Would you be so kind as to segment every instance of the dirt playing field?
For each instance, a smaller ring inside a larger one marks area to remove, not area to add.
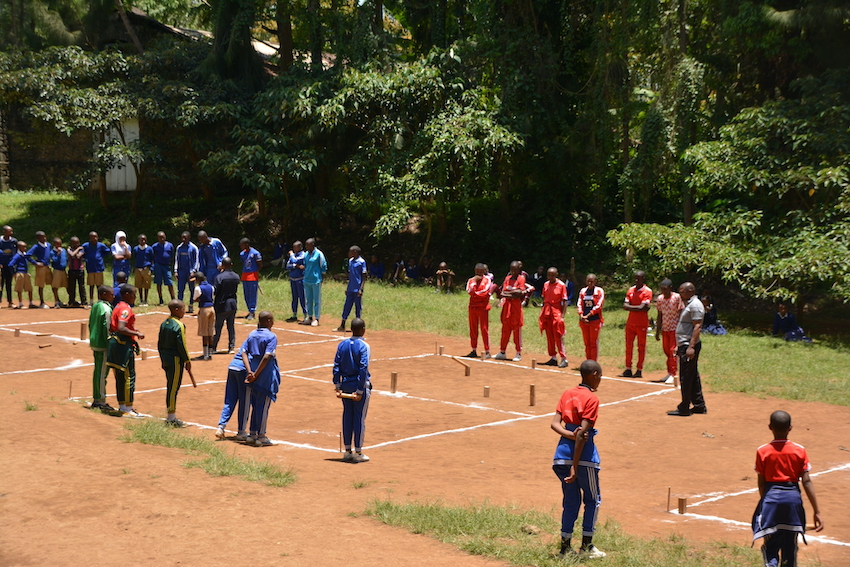
[[[218,442],[239,454],[292,466],[299,480],[287,488],[273,488],[235,478],[219,478],[180,465],[187,457],[180,450],[120,442],[125,420],[85,410],[91,391],[91,350],[80,338],[80,322],[89,318],[87,310],[0,310],[0,315],[0,416],[0,565],[235,565],[500,565],[359,515],[373,497],[458,504],[488,502],[560,512],[560,487],[550,465],[557,438],[548,425],[561,392],[579,381],[574,369],[531,368],[533,357],[546,361],[544,353],[525,353],[522,363],[469,361],[472,376],[465,377],[463,366],[448,356],[468,353],[468,341],[397,332],[366,332],[372,351],[373,394],[367,421],[367,464],[342,464],[338,438],[341,404],[332,394],[329,369],[340,334],[325,326],[314,328],[277,322],[278,358],[283,376],[278,402],[270,410],[269,435],[278,445],[253,449],[230,440]],[[662,537],[675,533],[693,540],[750,544],[749,520],[757,500],[753,467],[755,448],[771,439],[766,425],[771,410],[789,410],[796,424],[790,438],[808,447],[826,530],[800,548],[802,559],[818,558],[825,567],[850,565],[850,408],[712,392],[708,376],[708,414],[682,418],[665,416],[676,404],[680,393],[671,387],[647,382],[661,376],[650,374],[645,380],[604,379],[598,392],[603,405],[598,423],[603,503],[599,519],[615,518],[629,534]],[[178,400],[178,417],[195,425],[183,431],[212,438],[221,408],[229,355],[216,355],[211,362],[194,362],[197,390],[185,378]],[[137,359],[136,409],[156,417],[165,417],[165,379],[154,347],[163,311],[138,316],[137,327],[147,334],[141,345],[150,351],[146,360]],[[677,497],[688,497],[688,516],[665,512],[670,486],[675,509]],[[191,348],[201,350],[193,318],[187,318]],[[391,372],[398,372],[398,394],[389,394]],[[237,324],[239,345],[252,327]],[[116,405],[114,379],[109,378],[109,403]],[[535,384],[536,405],[530,406],[530,385]],[[437,355],[437,345],[445,345],[445,357]],[[722,356],[706,349],[702,357]]]

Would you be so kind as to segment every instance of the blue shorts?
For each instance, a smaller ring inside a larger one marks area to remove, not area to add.
[[[154,282],[157,285],[166,285],[170,286],[173,285],[172,276],[172,271],[170,266],[159,264],[153,264]]]

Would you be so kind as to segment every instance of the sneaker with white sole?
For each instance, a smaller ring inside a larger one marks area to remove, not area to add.
[[[254,445],[258,447],[271,446],[273,445],[273,442],[267,437],[265,436],[261,436],[263,437],[259,437],[254,440]]]
[[[220,427],[216,429],[215,434],[216,439],[222,440],[226,438],[226,434],[224,428]]]
[[[675,382],[675,376],[673,375],[668,375],[664,381],[663,383],[668,384],[674,384]]]
[[[354,453],[351,451],[345,451],[345,452],[342,458],[343,462],[352,462],[353,460]]]
[[[167,419],[165,420],[165,424],[172,427],[179,428],[185,427],[185,423],[180,420],[175,418],[176,419]]]
[[[600,550],[593,544],[589,544],[589,545],[580,549],[579,554],[582,557],[587,559],[604,558],[606,555],[606,553]]]
[[[568,367],[568,360],[565,358],[563,358],[558,365],[559,368],[564,368]]]
[[[515,357],[512,360],[516,362],[518,362],[522,360],[522,357],[520,353],[517,353]]]
[[[353,454],[351,462],[356,463],[368,462],[370,459],[369,457],[361,453],[355,453]]]
[[[487,360],[492,358],[488,350],[487,352],[485,352],[482,358],[485,360]]]
[[[507,360],[506,354],[504,352],[500,352],[493,357],[496,360]]]
[[[138,411],[132,408],[128,408],[122,412],[122,416],[124,417],[137,418],[141,418],[142,416]]]
[[[319,320],[317,319],[313,319],[311,323],[310,322],[311,326],[315,327],[319,326]]]
[[[251,435],[247,435],[243,440],[245,444],[250,445],[254,445],[257,438]]]
[[[249,435],[243,432],[238,432],[235,436],[234,438],[236,441],[243,442],[247,441]]]

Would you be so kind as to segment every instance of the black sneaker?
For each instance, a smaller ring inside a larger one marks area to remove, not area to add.
[[[298,317],[297,319],[296,315],[285,320],[285,322],[292,323],[292,322],[296,322],[298,321]]]
[[[477,350],[473,350],[468,354],[464,356],[467,358],[480,358],[476,351]]]
[[[621,377],[625,377],[630,378],[634,377],[632,372],[631,369],[627,369],[617,376]]]
[[[556,358],[552,357],[551,359],[541,365],[550,366],[558,366],[558,362]]]
[[[633,378],[643,378],[642,374],[642,370],[637,370],[634,374]]]
[[[691,413],[696,414],[707,414],[707,407],[703,406],[704,407],[694,407],[691,409]]]

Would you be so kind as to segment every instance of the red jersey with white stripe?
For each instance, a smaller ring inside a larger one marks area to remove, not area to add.
[[[467,292],[470,295],[469,308],[485,308],[490,306],[489,301],[491,294],[492,281],[488,276],[483,276],[479,282],[476,282],[475,277],[469,279],[466,288]]]
[[[643,305],[650,305],[653,298],[652,290],[647,285],[643,285],[639,288],[633,286],[629,289],[625,297],[625,301],[630,305],[634,306]],[[628,316],[627,324],[636,326],[645,327],[649,327],[648,310],[644,311],[629,311]]]
[[[756,457],[755,470],[764,477],[766,482],[798,482],[804,472],[809,471],[811,468],[805,448],[786,439],[777,439],[758,448]]]

